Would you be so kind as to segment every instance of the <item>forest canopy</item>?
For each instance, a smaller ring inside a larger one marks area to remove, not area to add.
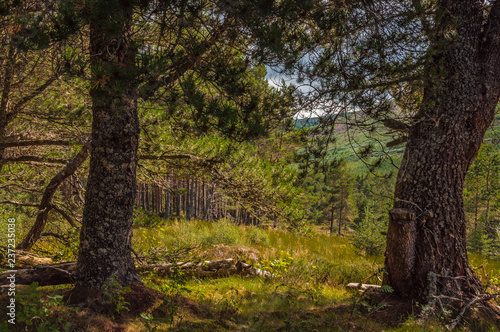
[[[143,263],[163,256],[180,281],[183,267],[174,257],[196,260],[186,254],[203,248],[205,254],[218,246],[237,245],[238,241],[258,246],[275,236],[321,237],[323,244],[345,236],[357,258],[377,257],[378,270],[371,275],[382,280],[381,288],[403,303],[419,303],[432,309],[457,312],[449,326],[454,328],[471,305],[482,305],[487,312],[499,315],[483,265],[482,276],[469,260],[472,254],[494,260],[500,259],[499,162],[497,125],[500,88],[500,1],[324,1],[214,0],[176,1],[153,0],[23,1],[11,0],[0,3],[0,199],[4,219],[17,220],[15,249],[30,257],[32,251],[64,264],[48,284],[72,282],[67,294],[68,304],[93,309],[110,287],[159,297],[145,282]],[[260,258],[250,249],[253,267],[243,260],[232,270],[282,278],[293,264],[293,254],[283,251],[272,260]],[[184,241],[187,234],[175,233],[178,239],[156,244],[164,251],[154,252],[143,243],[158,241],[147,230],[167,235],[166,224],[172,232],[190,231],[198,242]],[[269,83],[268,68],[285,78],[280,84]],[[299,263],[308,274],[319,276],[318,266]],[[227,238],[206,235],[218,227]],[[237,227],[251,235],[231,236]],[[321,267],[334,274],[330,261]],[[10,233],[3,230],[4,246]],[[299,283],[307,277],[295,274]],[[214,262],[218,269],[226,263]]]

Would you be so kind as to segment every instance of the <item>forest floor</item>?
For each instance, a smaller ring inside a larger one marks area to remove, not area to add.
[[[206,331],[446,331],[441,319],[451,318],[440,316],[425,321],[418,315],[419,307],[401,303],[391,293],[389,288],[375,294],[361,293],[357,290],[347,290],[345,286],[350,282],[360,282],[375,273],[382,274],[383,257],[366,256],[351,245],[348,236],[332,236],[323,233],[295,234],[280,230],[238,226],[222,221],[214,223],[195,221],[170,222],[141,220],[134,231],[134,249],[140,257],[149,262],[212,260],[230,258],[248,263],[274,274],[272,278],[241,276],[231,276],[223,278],[202,278],[186,277],[179,271],[168,277],[161,277],[152,273],[144,273],[140,275],[146,286],[166,295],[146,312],[134,312],[135,305],[142,300],[126,289],[111,294],[110,299],[116,305],[113,310],[97,314],[75,309],[64,305],[63,298],[71,289],[69,285],[63,286],[37,287],[33,285],[19,289],[17,321],[18,331]],[[487,317],[472,312],[463,322],[463,328],[472,331],[493,331],[498,330]],[[473,266],[483,266],[490,284],[500,280],[500,263],[475,255],[470,258]],[[60,253],[62,259],[71,260],[71,254],[53,246],[52,251]],[[0,306],[7,307],[8,299],[5,293],[0,298]],[[8,331],[4,316],[0,331]],[[377,277],[364,282],[380,284]]]

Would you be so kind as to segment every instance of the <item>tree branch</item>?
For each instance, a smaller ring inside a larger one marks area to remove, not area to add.
[[[39,204],[16,201],[8,200],[2,200],[4,201],[0,201],[0,205],[3,204],[8,204],[20,206],[37,207],[39,207]]]
[[[11,85],[13,76],[13,69],[14,65],[13,64],[15,60],[15,53],[14,51],[15,49],[11,44],[9,50],[5,64],[5,71],[4,78],[2,95],[0,101],[0,137],[5,135],[5,128],[8,123],[7,116],[8,116],[7,112],[7,108],[10,96]]]
[[[399,137],[394,140],[387,143],[386,146],[389,148],[399,145],[403,143],[407,142],[408,138],[407,136],[402,136],[400,137]]]
[[[49,145],[64,146],[68,146],[72,145],[72,142],[63,140],[32,140],[28,141],[15,141],[0,143],[0,149],[3,148],[17,147],[26,146],[40,146]]]
[[[140,160],[164,160],[181,159],[200,160],[201,158],[194,155],[184,154],[177,154],[175,155],[161,155],[157,156],[151,155],[139,155],[138,158]]]
[[[42,237],[47,236],[51,236],[55,238],[60,240],[60,241],[64,243],[68,243],[69,241],[61,235],[56,233],[49,232],[45,232],[41,234]]]
[[[53,197],[58,188],[65,179],[73,174],[82,163],[86,160],[89,155],[89,144],[85,144],[73,160],[68,163],[65,168],[52,178],[49,184],[46,188],[40,203],[39,209],[35,223],[21,243],[18,245],[17,249],[21,249],[29,251],[37,240],[39,239],[47,222],[49,211],[54,208]],[[56,208],[59,213],[61,213],[60,209]]]
[[[386,119],[383,121],[383,125],[388,128],[391,129],[398,131],[407,132],[410,127],[406,124],[402,122],[395,119],[392,119],[388,118],[390,119]]]
[[[4,158],[0,160],[0,164],[14,163],[35,162],[47,163],[60,164],[66,164],[67,160],[56,158],[49,158],[34,156],[19,156],[21,157],[5,158]]]
[[[72,227],[77,227],[77,226],[73,219],[68,213],[58,206],[54,204],[52,204],[51,208],[58,212],[61,216],[65,218]]]
[[[13,107],[12,111],[7,114],[7,122],[9,122],[13,120],[17,115],[23,106],[28,102],[39,95],[57,79],[58,77],[59,76],[55,75],[46,80],[45,83],[40,86],[31,93],[28,95],[20,99]]]
[[[159,77],[151,77],[148,82],[139,89],[139,98],[146,100],[152,96],[159,88],[172,86],[179,77],[192,68],[201,60],[203,56],[216,42],[220,40],[221,35],[226,31],[229,26],[229,20],[226,20],[217,31],[211,34],[211,39],[203,41],[201,47],[196,50],[199,55],[197,56],[191,56],[183,57],[181,62],[173,65],[174,71],[170,74]]]

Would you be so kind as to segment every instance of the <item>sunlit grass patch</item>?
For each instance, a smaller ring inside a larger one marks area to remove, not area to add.
[[[364,257],[357,254],[355,249],[349,242],[349,238],[316,233],[309,236],[300,235],[277,229],[239,226],[225,221],[212,222],[190,221],[170,221],[156,228],[139,228],[134,231],[134,247],[136,251],[146,253],[152,250],[174,250],[184,247],[199,247],[199,256],[205,259],[216,259],[231,258],[244,261],[267,270],[271,266],[279,266],[285,253],[293,258],[288,265],[278,272],[286,283],[320,283],[332,286],[344,285],[350,282],[360,281],[375,272],[382,267],[383,257]],[[276,273],[276,269],[270,272]]]

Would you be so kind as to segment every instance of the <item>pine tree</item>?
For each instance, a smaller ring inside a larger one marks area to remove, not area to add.
[[[485,132],[493,119],[500,93],[500,1],[389,1],[318,2],[268,2],[268,10],[281,11],[300,8],[303,12],[291,10],[279,20],[264,22],[258,32],[266,36],[262,44],[268,50],[263,56],[282,63],[284,73],[295,73],[298,83],[311,86],[304,98],[312,109],[322,108],[328,110],[316,132],[326,138],[333,131],[324,129],[342,121],[347,126],[362,126],[366,135],[376,138],[382,122],[396,137],[386,145],[393,147],[399,143],[407,142],[399,170],[388,228],[384,283],[392,286],[399,296],[424,303],[439,295],[475,294],[482,291],[481,283],[469,265],[466,248],[466,223],[462,195],[465,176],[482,143]],[[376,143],[363,152],[368,156]],[[317,152],[314,157],[321,157],[325,153]]]

